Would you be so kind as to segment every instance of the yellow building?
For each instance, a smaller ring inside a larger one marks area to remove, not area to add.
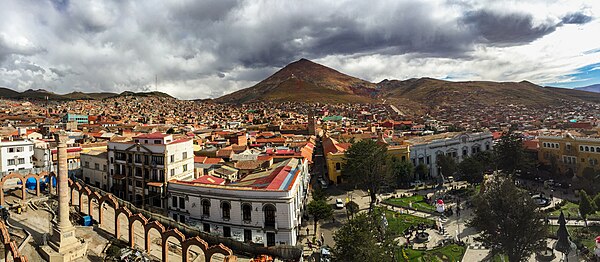
[[[600,170],[598,163],[600,159],[600,138],[580,137],[574,136],[567,132],[565,135],[557,136],[542,136],[538,137],[539,141],[539,151],[538,158],[541,163],[558,169],[558,173],[568,176],[576,175],[580,177],[586,174],[591,175]]]
[[[334,139],[330,137],[325,137],[323,140],[323,146],[326,163],[328,178],[336,184],[344,182],[342,178],[342,167],[344,160],[344,153],[351,145],[351,143],[340,143]],[[397,158],[403,161],[408,161],[409,155],[410,150],[408,145],[388,145],[388,153],[392,156]]]

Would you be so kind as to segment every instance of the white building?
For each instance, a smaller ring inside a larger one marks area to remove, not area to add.
[[[209,233],[232,238],[238,241],[249,242],[269,246],[282,244],[296,245],[301,225],[302,212],[305,204],[310,176],[308,172],[308,161],[297,158],[291,158],[274,165],[266,171],[251,174],[234,183],[224,184],[219,180],[209,176],[202,177],[194,181],[170,181],[168,185],[168,191],[170,198],[168,202],[169,215],[175,219]]]
[[[93,150],[87,153],[81,153],[80,155],[82,171],[82,177],[85,183],[102,189],[108,192],[108,158],[107,160],[108,153],[105,151],[97,150]]]
[[[425,164],[429,169],[430,176],[434,177],[438,177],[437,155],[444,154],[454,157],[457,164],[467,157],[482,151],[487,151],[492,149],[493,143],[493,138],[492,134],[488,132],[472,133],[466,133],[452,132],[426,136],[418,137],[410,139],[406,142],[410,143],[410,158],[414,166]]]
[[[119,197],[140,206],[156,212],[164,212],[166,207],[165,196],[167,181],[172,179],[185,180],[194,180],[194,162],[193,143],[191,139],[181,139],[175,140],[171,134],[155,133],[145,134],[134,137],[132,142],[108,142],[108,152],[109,190]]]
[[[0,143],[0,172],[4,173],[8,173],[13,172],[20,170],[31,170],[33,167],[33,142],[26,140],[2,140]]]

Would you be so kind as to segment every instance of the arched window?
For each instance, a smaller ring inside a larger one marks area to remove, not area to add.
[[[584,151],[584,147],[582,146],[580,146],[580,151]]]
[[[595,148],[594,147],[590,147],[591,152],[595,152]]]
[[[223,219],[230,219],[230,214],[231,206],[229,202],[227,201],[223,201],[222,203],[221,201],[222,215]]]
[[[274,205],[270,204],[263,206],[264,217],[265,221],[265,227],[274,227],[275,225],[275,217],[276,209]]]
[[[209,217],[210,215],[210,207],[211,205],[210,200],[206,199],[203,199],[201,203],[202,207],[202,211],[203,216]]]
[[[341,163],[337,163],[335,164],[336,170],[341,170]]]
[[[585,146],[585,151],[588,152],[590,151],[588,146]]]
[[[242,217],[243,221],[251,221],[252,205],[248,203],[244,203],[243,205],[242,203]]]
[[[596,152],[600,153],[600,147],[596,147]]]

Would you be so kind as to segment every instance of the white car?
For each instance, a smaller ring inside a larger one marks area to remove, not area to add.
[[[336,208],[340,209],[344,208],[344,204],[342,200],[338,198],[337,200],[336,198],[336,204],[335,202]]]

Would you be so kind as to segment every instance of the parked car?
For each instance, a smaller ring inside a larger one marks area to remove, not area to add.
[[[344,208],[345,205],[344,204],[342,200],[343,199],[338,199],[340,198],[336,199],[335,204],[335,205],[337,209],[341,209]]]
[[[326,189],[328,188],[328,183],[324,180],[320,179],[322,180],[318,180],[319,184],[320,184],[321,188]]]
[[[412,182],[409,184],[413,187],[424,186],[424,183],[423,182],[419,180],[416,180]]]

